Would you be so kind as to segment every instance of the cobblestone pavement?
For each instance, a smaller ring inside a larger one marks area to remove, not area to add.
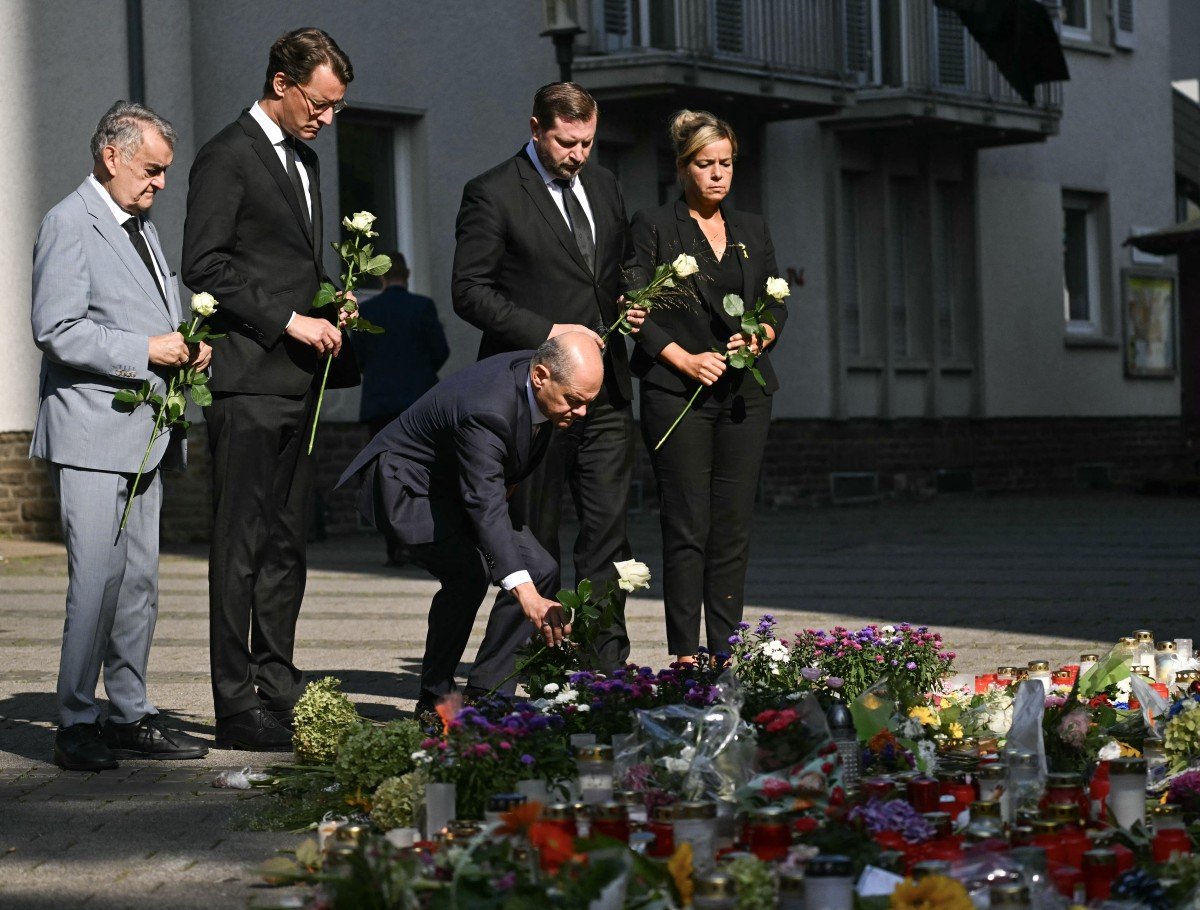
[[[1200,639],[1196,621],[1200,592],[1200,501],[1110,494],[1042,498],[945,497],[932,501],[763,514],[757,525],[747,586],[748,620],[771,611],[783,630],[906,620],[941,629],[965,672],[1038,658],[1061,662],[1139,627]],[[49,763],[55,722],[53,698],[66,576],[62,547],[0,541],[0,908],[198,908],[276,905],[289,894],[259,885],[253,869],[276,850],[295,846],[294,835],[235,832],[229,819],[252,795],[210,787],[218,770],[264,764],[263,756],[215,750],[203,761],[180,763],[124,762],[119,771],[88,775],[61,772]],[[412,709],[427,606],[435,584],[417,571],[384,568],[382,542],[364,534],[313,545],[296,662],[315,676],[336,674],[364,714],[383,720],[403,716]],[[194,548],[172,550],[162,557],[161,606],[149,675],[152,698],[184,729],[211,737],[212,719],[207,667],[206,552]],[[648,593],[630,600],[632,659],[659,666],[664,663],[661,587],[657,579]],[[642,515],[633,522],[634,553],[660,574],[657,521]],[[480,614],[468,653],[477,645],[486,617]]]

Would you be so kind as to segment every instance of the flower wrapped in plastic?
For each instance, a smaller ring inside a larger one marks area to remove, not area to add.
[[[714,688],[716,699],[709,705],[672,704],[636,712],[632,734],[623,739],[615,756],[615,769],[622,786],[642,792],[648,805],[668,797],[684,800],[709,799],[732,808],[738,789],[748,779],[754,747],[753,729],[740,718],[741,692],[732,674],[725,673]]]
[[[817,698],[810,693],[789,707],[779,710],[766,710],[754,717],[756,738],[755,773],[737,792],[738,803],[745,808],[777,805],[820,822],[844,804],[845,796],[842,781],[842,761]]]

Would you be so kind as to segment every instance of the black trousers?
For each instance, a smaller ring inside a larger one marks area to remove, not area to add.
[[[580,528],[572,550],[576,584],[587,577],[600,589],[617,575],[613,563],[631,557],[627,531],[627,511],[636,433],[631,407],[610,405],[605,388],[584,417],[565,432],[555,431],[545,456],[533,473],[519,483],[509,502],[514,527],[528,527],[557,564],[561,562],[559,536],[564,480],[569,488]],[[610,670],[627,662],[630,647],[624,619],[625,594],[620,592],[616,623],[597,638],[591,660],[598,669]],[[486,638],[471,674],[487,678],[506,675],[512,668],[500,672],[509,657],[489,646]],[[506,608],[512,596],[503,591],[497,598],[492,612]],[[559,590],[558,578],[552,591]]]
[[[305,453],[315,397],[311,389],[303,397],[221,393],[205,411],[214,476],[213,499],[214,523],[210,557],[210,660],[216,717],[225,718],[265,703],[273,709],[291,708],[302,692],[303,675],[293,662],[296,625],[306,583],[306,538],[313,511],[314,458]]]
[[[668,651],[685,657],[698,651],[702,604],[708,650],[729,653],[728,639],[742,616],[751,524],[758,479],[770,422],[771,397],[763,393],[751,377],[745,375],[740,389],[720,399],[704,392],[658,451],[653,449],[691,397],[641,383],[641,425],[659,490],[664,569],[663,573]]]

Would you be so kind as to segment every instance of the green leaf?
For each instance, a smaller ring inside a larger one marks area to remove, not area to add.
[[[735,294],[728,294],[723,297],[722,304],[724,309],[729,316],[739,317],[744,313],[745,309],[744,303],[741,297]]]
[[[559,592],[556,599],[568,610],[573,613],[579,609],[581,605],[581,601],[577,595],[572,591],[565,589]]]
[[[327,282],[323,282],[313,300],[312,308],[321,308],[333,303],[336,298],[337,292],[333,285]]]
[[[135,407],[144,401],[144,399],[140,392],[128,389],[121,389],[114,393],[114,400],[120,404]]]
[[[761,387],[765,389],[766,383],[760,371],[756,365],[749,366],[749,371]]]
[[[205,384],[196,384],[189,388],[191,399],[197,406],[204,407],[211,405],[213,398],[212,393]]]
[[[348,327],[354,331],[358,331],[373,334],[381,334],[385,332],[383,328],[372,323],[368,320],[359,316],[348,322]]]
[[[369,251],[360,249],[356,254],[356,261],[357,267],[360,272],[366,271],[371,258]]]
[[[199,371],[194,371],[194,375],[191,381],[193,385],[206,385],[209,381],[209,377],[206,373]]]
[[[162,396],[157,394],[151,394],[147,399],[156,411],[163,406],[164,400]]]
[[[743,315],[741,322],[741,328],[742,332],[748,335],[756,335],[760,330],[759,321],[752,316]]]
[[[386,273],[390,269],[392,264],[390,259],[387,255],[379,254],[381,255],[372,256],[362,270],[363,271],[374,276],[380,276]]]
[[[593,586],[591,580],[588,578],[584,578],[579,583],[577,589],[577,593],[580,599],[584,601],[590,600],[593,590]]]

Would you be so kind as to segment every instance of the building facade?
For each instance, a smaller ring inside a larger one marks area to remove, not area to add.
[[[1034,489],[1086,483],[1135,483],[1176,472],[1188,463],[1174,311],[1160,300],[1148,327],[1125,302],[1137,279],[1172,275],[1173,261],[1137,261],[1126,237],[1173,222],[1177,211],[1171,79],[1186,78],[1188,46],[1171,27],[1177,5],[1129,0],[1071,0],[1048,4],[1060,22],[1071,81],[1039,87],[1031,105],[1009,88],[953,13],[925,0],[593,0],[579,3],[573,77],[595,93],[602,108],[596,160],[618,173],[630,212],[672,198],[675,172],[665,133],[667,115],[681,106],[704,107],[732,121],[741,141],[732,203],[765,214],[791,294],[789,328],[773,357],[782,383],[760,495],[767,506],[940,489]],[[301,0],[63,0],[7,0],[0,5],[1,71],[18,99],[9,116],[11,179],[0,188],[10,238],[0,249],[7,280],[0,304],[9,326],[0,414],[0,532],[38,536],[56,534],[57,514],[42,466],[24,459],[36,409],[39,355],[29,338],[30,252],[41,216],[89,171],[87,141],[100,115],[116,98],[137,96],[173,121],[182,136],[153,216],[173,266],[178,267],[188,172],[195,149],[258,97],[270,41],[296,25],[318,25],[332,34],[355,62],[348,107],[314,144],[321,157],[328,237],[341,214],[366,207],[380,215],[380,247],[396,246],[409,258],[413,289],[436,300],[453,350],[443,376],[473,361],[479,337],[448,306],[455,217],[464,182],[522,147],[534,88],[558,76],[541,3],[531,1]],[[194,470],[170,483],[164,530],[170,538],[203,537],[207,526],[203,424],[193,427]],[[332,480],[363,439],[354,391],[326,403],[320,447],[323,473]],[[327,500],[334,527],[354,526],[347,499]]]

